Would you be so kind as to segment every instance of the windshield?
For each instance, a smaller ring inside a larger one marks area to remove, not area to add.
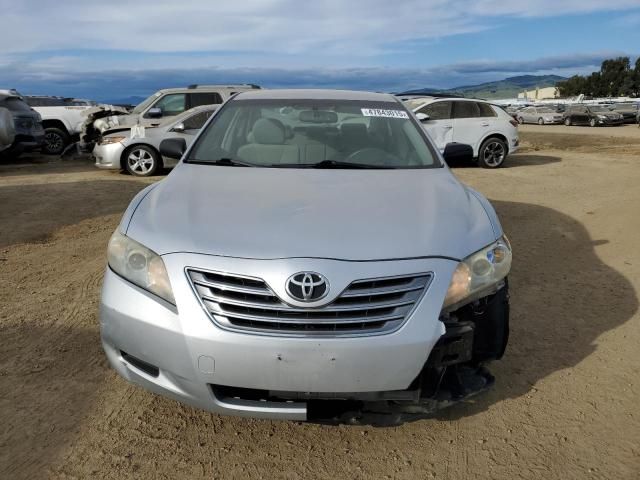
[[[190,153],[187,162],[197,162],[267,167],[303,168],[313,166],[332,168],[420,168],[439,167],[440,163],[419,126],[399,103],[337,100],[247,100],[237,99],[225,105],[199,138]]]
[[[155,100],[160,96],[160,92],[157,92],[152,95],[136,106],[132,111],[133,114],[137,114],[141,113]]]
[[[25,101],[18,97],[7,97],[4,102],[0,102],[0,106],[5,106],[9,110],[15,112],[30,112],[31,108]],[[4,105],[1,104],[4,103]]]

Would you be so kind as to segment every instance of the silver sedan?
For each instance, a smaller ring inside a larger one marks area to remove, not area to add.
[[[194,108],[187,111],[178,116],[169,118],[156,127],[151,128],[137,125],[123,130],[113,130],[102,137],[96,144],[93,150],[93,157],[98,168],[105,169],[125,170],[134,176],[151,176],[163,168],[172,168],[177,164],[178,160],[162,156],[159,151],[160,141],[170,137],[179,137],[184,139],[188,145],[192,142],[198,132],[217,108],[217,105],[208,105]]]
[[[552,108],[543,106],[536,107],[536,105],[522,109],[516,113],[519,124],[530,123],[536,123],[540,125],[549,124],[560,124],[563,120],[563,116]]]

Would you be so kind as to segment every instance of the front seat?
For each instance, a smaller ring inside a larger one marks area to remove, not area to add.
[[[299,148],[295,145],[285,144],[286,136],[286,132],[284,126],[276,120],[267,118],[262,118],[256,121],[249,136],[251,143],[244,145],[238,149],[238,158],[244,161],[261,165],[299,163]]]

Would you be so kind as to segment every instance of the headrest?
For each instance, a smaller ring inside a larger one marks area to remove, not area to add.
[[[285,138],[285,129],[281,122],[274,119],[262,118],[256,121],[252,129],[253,139],[254,142],[259,144],[280,145],[284,144]]]

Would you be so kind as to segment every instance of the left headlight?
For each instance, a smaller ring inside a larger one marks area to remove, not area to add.
[[[125,279],[175,305],[175,301],[167,272],[162,258],[154,252],[116,230],[109,240],[108,251],[108,264],[113,271]]]
[[[444,301],[443,307],[444,311],[452,311],[464,304],[486,295],[490,289],[507,276],[510,270],[512,259],[511,245],[505,235],[501,239],[464,259],[457,267],[453,274],[451,282]]]
[[[100,141],[98,143],[102,145],[118,143],[124,140],[128,137],[122,136],[115,136],[111,137],[102,137]]]

